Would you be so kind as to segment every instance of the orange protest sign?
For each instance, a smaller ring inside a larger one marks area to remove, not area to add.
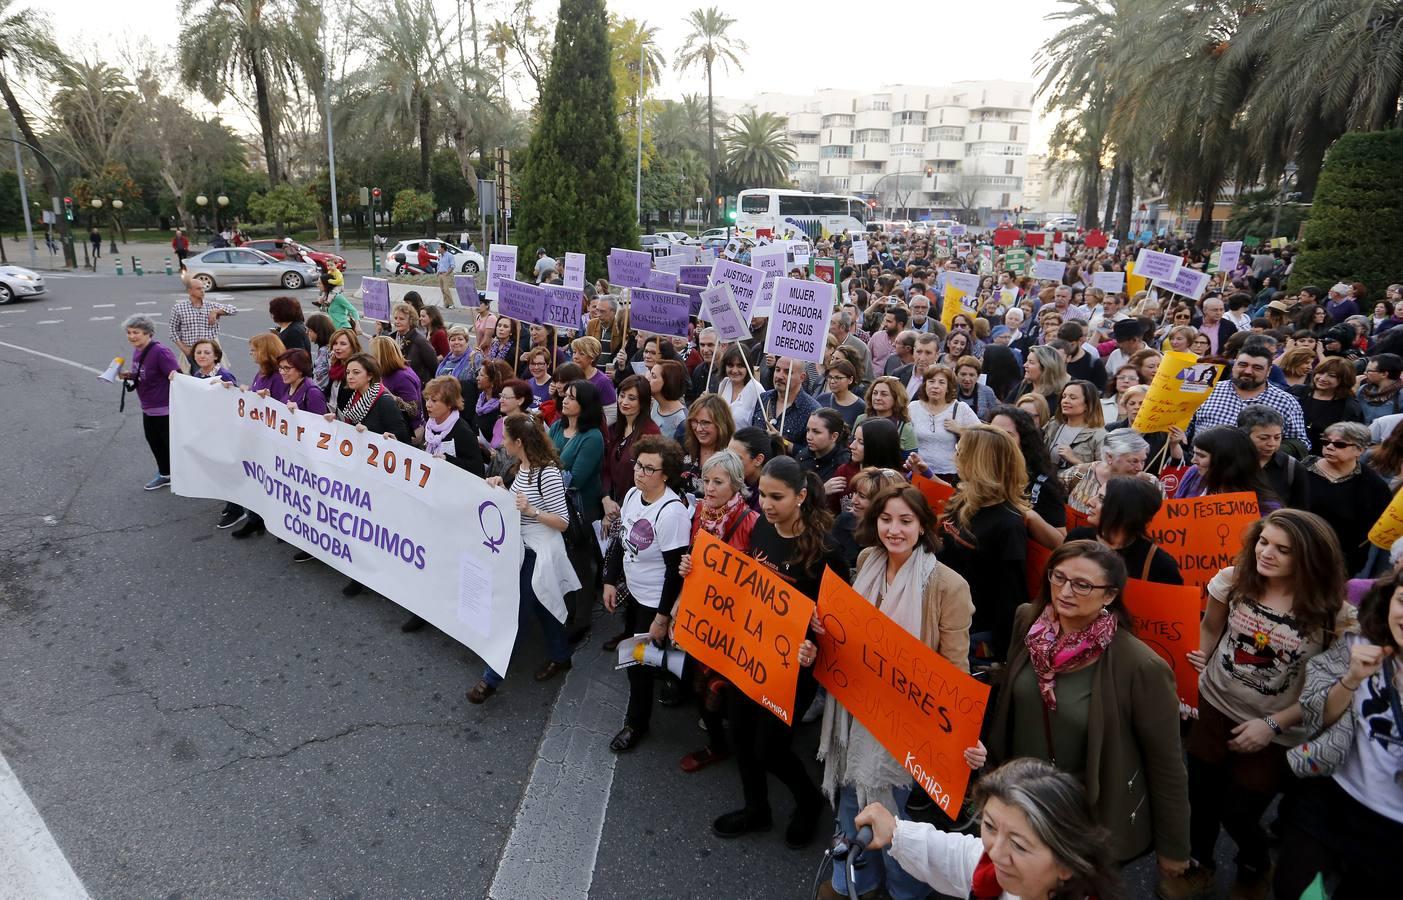
[[[799,666],[798,652],[814,610],[814,601],[797,592],[769,568],[703,531],[699,531],[691,551],[692,568],[681,591],[673,637],[683,650],[730,680],[735,686],[786,723],[793,723]]]
[[[1133,619],[1135,635],[1165,660],[1174,672],[1181,708],[1193,710],[1197,707],[1199,673],[1188,662],[1187,653],[1198,649],[1201,589],[1190,585],[1165,585],[1132,578],[1127,583],[1123,598],[1127,610]]]
[[[1197,587],[1203,587],[1222,568],[1232,564],[1241,547],[1242,534],[1260,517],[1257,497],[1249,491],[1184,499],[1166,500],[1147,530],[1149,537],[1177,561],[1185,583]]]
[[[1089,515],[1073,508],[1070,504],[1065,504],[1066,526],[1068,531],[1081,527],[1090,525]]]
[[[1383,513],[1368,533],[1368,539],[1375,546],[1388,551],[1394,542],[1403,534],[1403,490],[1395,494]]]
[[[912,474],[912,483],[920,490],[937,518],[943,513],[946,504],[954,494],[954,488],[947,484],[940,483],[918,474]]]
[[[1030,538],[1027,542],[1026,565],[1026,574],[1029,598],[1036,598],[1041,594],[1044,581],[1046,577],[1046,568],[1053,551],[1034,540]]]
[[[874,607],[831,571],[826,569],[820,589],[818,612],[825,633],[818,637],[819,653],[815,668],[816,679],[895,757],[946,814],[953,816],[962,804],[971,773],[961,754],[978,740],[990,688],[964,673]]]

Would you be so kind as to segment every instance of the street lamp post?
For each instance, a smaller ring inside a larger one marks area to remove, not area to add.
[[[216,199],[215,220],[215,232],[222,234],[221,218],[220,214],[230,203],[229,197],[221,193]]]
[[[698,239],[701,231],[702,211],[704,201],[704,197],[696,197],[695,201],[697,208],[696,230]]]
[[[113,199],[112,204],[113,216],[110,245],[110,252],[114,255],[119,254],[120,250],[115,239],[117,231],[117,217],[124,205],[123,201],[119,199]]]
[[[91,225],[95,230],[97,227],[97,216],[104,204],[101,198],[94,197],[91,201],[91,206],[93,210],[90,219]],[[91,264],[92,268],[96,271],[98,254],[101,248],[100,242],[95,246]],[[85,256],[86,254],[86,241],[85,243]]]

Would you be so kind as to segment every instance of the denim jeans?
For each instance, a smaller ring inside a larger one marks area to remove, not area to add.
[[[890,855],[888,849],[880,852],[866,851],[863,867],[855,869],[857,894],[864,894],[882,885],[893,900],[921,900],[931,894],[931,888],[905,872]],[[857,831],[854,820],[859,811],[854,787],[844,785],[839,789],[838,804],[839,827],[851,838]],[[905,808],[912,789],[908,785],[894,788],[892,794],[899,820],[910,821]],[[847,879],[845,866],[835,863],[831,881],[832,887],[842,896],[847,896]]]
[[[546,643],[548,658],[552,661],[565,663],[571,656],[565,625],[557,620],[553,614],[538,601],[531,584],[536,561],[536,553],[528,547],[524,549],[524,556],[520,574],[520,600],[518,630],[511,657],[516,660],[517,652],[529,619],[533,616],[539,623]],[[486,666],[482,677],[483,681],[494,687],[498,686],[506,677]]]

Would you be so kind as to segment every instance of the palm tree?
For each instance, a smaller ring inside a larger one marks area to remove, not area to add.
[[[704,68],[707,84],[708,156],[710,167],[710,183],[713,197],[718,188],[713,81],[713,67],[719,61],[727,70],[732,63],[737,69],[742,68],[738,54],[747,50],[745,42],[726,33],[736,20],[722,14],[715,6],[704,9],[694,9],[685,20],[691,30],[675,60],[675,68],[680,72],[699,65]]]
[[[50,101],[50,131],[54,135],[56,152],[72,160],[84,174],[95,175],[110,163],[117,161],[131,145],[133,134],[143,117],[133,85],[121,72],[102,62],[93,63],[81,60],[61,65],[55,75],[57,88]]]
[[[723,138],[726,155],[726,168],[729,179],[742,189],[756,187],[777,187],[786,185],[789,179],[789,167],[795,156],[795,148],[787,135],[785,118],[771,113],[758,113],[749,109],[737,116]]]
[[[498,20],[489,27],[484,38],[487,47],[495,51],[499,67],[499,83],[503,104],[507,104],[507,98],[505,82],[505,72],[506,58],[509,50],[514,44],[515,36],[511,25],[504,21]]]
[[[40,142],[25,111],[14,93],[10,80],[11,73],[40,71],[60,57],[57,47],[47,36],[49,27],[42,13],[16,4],[13,0],[0,0],[0,92],[11,115],[24,140],[38,153],[42,153]],[[76,258],[68,237],[69,227],[65,217],[58,217],[58,223],[64,249],[66,266],[76,267]],[[41,166],[42,180],[50,196],[62,196],[57,174],[47,166]]]
[[[312,81],[320,77],[321,51],[316,40],[320,13],[315,6],[285,4],[287,0],[207,0],[204,9],[185,20],[179,42],[179,60],[182,79],[200,92],[209,102],[219,104],[226,96],[251,88],[262,138],[270,185],[286,179],[277,151],[281,102],[285,89],[310,74]]]

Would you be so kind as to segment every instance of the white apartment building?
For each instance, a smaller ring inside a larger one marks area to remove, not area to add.
[[[749,108],[786,117],[788,134],[797,151],[790,173],[800,189],[853,194],[878,201],[874,215],[900,219],[957,218],[972,224],[994,224],[1015,208],[1022,206],[1034,87],[1031,83],[996,81],[966,81],[938,87],[889,85],[874,93],[829,88],[810,95],[764,93],[746,101],[720,101],[730,113]]]
[[[1058,183],[1057,172],[1049,165],[1047,156],[1043,154],[1031,154],[1027,156],[1023,204],[1025,212],[1036,216],[1074,214],[1081,207],[1081,199],[1076,196],[1074,178],[1064,178]]]

